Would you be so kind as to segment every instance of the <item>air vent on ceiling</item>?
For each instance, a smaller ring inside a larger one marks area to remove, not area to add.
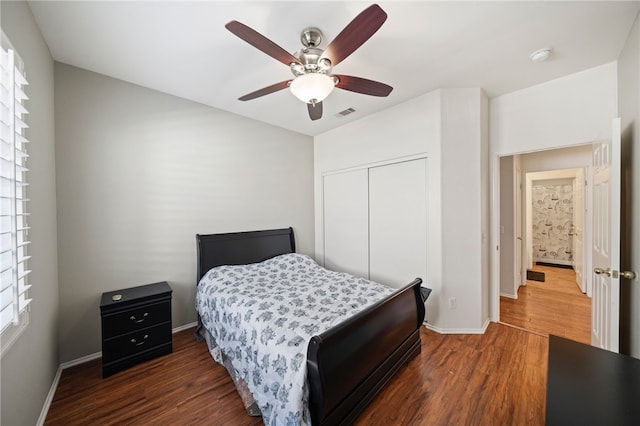
[[[351,107],[337,113],[336,116],[339,117],[343,117],[348,115],[356,111],[354,108]]]

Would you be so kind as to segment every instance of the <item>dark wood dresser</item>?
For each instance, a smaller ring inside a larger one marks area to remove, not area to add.
[[[140,362],[171,353],[172,349],[171,298],[172,291],[167,282],[151,284],[103,293],[100,305],[102,328],[102,352],[103,378],[109,376]]]
[[[640,425],[640,360],[555,336],[549,335],[549,349],[546,403],[546,426],[556,425],[614,425],[618,426],[631,425]]]

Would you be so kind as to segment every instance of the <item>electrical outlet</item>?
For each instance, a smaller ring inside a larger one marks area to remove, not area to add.
[[[457,308],[457,301],[455,297],[451,297],[450,299],[449,297],[449,309],[453,310]]]

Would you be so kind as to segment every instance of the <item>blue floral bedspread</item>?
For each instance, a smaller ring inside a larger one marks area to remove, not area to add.
[[[257,264],[216,267],[207,272],[198,285],[196,306],[204,326],[214,339],[211,354],[217,362],[222,363],[222,352],[230,359],[239,377],[244,380],[261,410],[266,425],[304,425],[311,424],[308,409],[308,390],[306,380],[306,354],[310,339],[385,297],[395,290],[363,278],[324,269],[308,256],[294,253],[279,256]]]

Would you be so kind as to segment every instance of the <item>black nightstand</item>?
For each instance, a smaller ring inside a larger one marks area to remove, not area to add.
[[[167,282],[151,284],[103,293],[100,306],[102,325],[102,352],[103,378],[141,362],[172,352],[171,297],[172,291]]]

